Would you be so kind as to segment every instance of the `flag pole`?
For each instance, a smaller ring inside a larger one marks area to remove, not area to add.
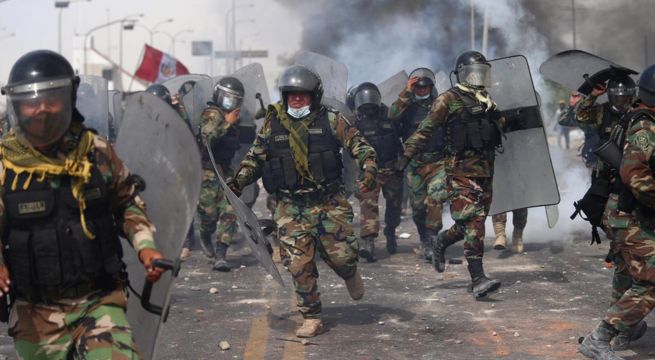
[[[145,45],[142,49],[140,56],[135,67],[136,69],[143,60],[144,54]],[[133,72],[128,89],[128,92],[131,92],[131,89],[136,75],[136,71]]]

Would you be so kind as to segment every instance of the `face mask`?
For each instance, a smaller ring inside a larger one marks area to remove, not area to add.
[[[297,119],[303,118],[304,117],[310,114],[310,105],[298,108],[294,108],[288,107],[287,112],[289,115]]]
[[[235,101],[233,98],[226,96],[224,97],[223,97],[221,106],[226,110],[232,110],[233,106],[235,105]]]
[[[414,95],[415,99],[420,100],[424,100],[429,98],[430,97],[430,93],[427,94],[423,96]]]

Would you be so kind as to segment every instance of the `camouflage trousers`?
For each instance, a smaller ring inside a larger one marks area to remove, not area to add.
[[[279,197],[274,217],[278,230],[278,236],[286,266],[291,274],[293,284],[297,297],[297,304],[302,315],[306,318],[319,317],[321,312],[321,304],[317,281],[319,275],[315,260],[315,255],[317,251],[322,259],[343,279],[348,279],[354,275],[357,267],[359,246],[353,231],[353,210],[343,193],[338,193],[322,201],[311,202],[306,199]]]
[[[446,185],[446,174],[444,162],[440,161],[430,162],[425,163],[412,160],[409,164],[407,170],[407,177],[410,201],[412,209],[412,216],[415,223],[421,239],[427,239],[426,229],[436,234],[443,228],[442,218],[443,202],[448,198],[445,191]]]
[[[620,245],[617,236],[625,236],[624,231],[625,221],[618,216],[617,208],[618,204],[618,194],[610,194],[610,195],[603,214],[603,227],[607,236],[610,240],[610,249],[608,257],[613,263],[614,271],[612,283],[611,305],[617,302],[623,295],[633,284],[632,278],[620,253],[619,249]]]
[[[616,209],[616,198],[613,194],[608,202],[607,221],[613,239],[612,252],[616,268],[613,280],[613,302],[606,313],[605,321],[621,332],[628,331],[647,316],[655,307],[655,232],[651,226],[646,226],[642,223],[632,214],[621,212]]]
[[[528,208],[524,208],[522,209],[512,210],[512,220],[514,229],[524,229],[527,224]],[[500,213],[492,216],[492,223],[500,223],[507,224],[507,213]]]
[[[79,299],[64,299],[58,304],[33,304],[23,300],[18,300],[13,304],[9,320],[9,335],[13,337],[18,356],[22,359],[64,360],[69,359],[141,359],[136,349],[126,315],[127,298],[125,293],[121,288],[107,293],[96,292]]]
[[[217,222],[219,222],[217,238],[217,241],[228,245],[232,242],[232,238],[237,231],[238,227],[235,211],[228,201],[221,187],[217,176],[214,170],[210,170],[204,169],[200,194],[199,203],[197,209],[200,222],[200,236],[211,236],[217,229]]]
[[[488,214],[492,198],[492,177],[468,177],[449,175],[445,183],[446,191],[450,205],[450,212],[455,224],[447,230],[446,238],[448,243],[454,243],[464,239],[464,256],[468,259],[482,258],[484,251],[485,221]]]
[[[376,187],[368,192],[361,192],[358,187],[355,194],[360,203],[360,237],[378,237],[380,227],[379,214],[379,208],[378,204],[380,192],[381,192],[386,201],[385,210],[385,232],[393,233],[400,223],[401,219],[401,207],[403,178],[401,173],[398,173],[391,169],[380,169],[376,179]]]

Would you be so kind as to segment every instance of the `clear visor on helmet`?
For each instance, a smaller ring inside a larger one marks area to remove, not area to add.
[[[355,95],[354,103],[356,110],[363,106],[370,104],[378,107],[381,103],[381,98],[380,93],[371,89],[364,89],[359,91]]]
[[[622,95],[608,94],[608,99],[611,106],[616,110],[620,112],[624,112],[629,108],[633,101],[634,97],[633,95],[623,94]]]
[[[610,87],[608,90],[608,95],[625,95],[634,96],[636,93],[636,88],[634,87],[627,87],[622,86],[618,87]]]
[[[430,70],[426,68],[418,68],[416,69],[410,73],[409,77],[427,78],[431,80],[433,84],[436,82],[434,73]]]
[[[243,101],[243,96],[232,90],[221,86],[219,86],[219,97],[218,99],[219,103],[218,105],[226,111],[230,112],[240,107]]]
[[[459,82],[463,84],[478,87],[489,87],[491,84],[491,66],[487,64],[472,64],[463,66],[458,70],[457,77]]]
[[[70,79],[15,86],[8,86],[4,89],[7,95],[8,111],[11,125],[17,136],[22,137],[35,147],[47,146],[59,140],[67,130],[71,122],[72,114],[72,85]]]

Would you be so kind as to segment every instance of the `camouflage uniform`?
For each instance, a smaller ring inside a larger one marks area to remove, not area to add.
[[[358,187],[355,187],[355,195],[360,203],[360,238],[378,238],[380,227],[380,220],[378,202],[381,191],[385,201],[385,228],[384,233],[388,236],[395,234],[395,230],[401,222],[401,208],[403,180],[403,176],[393,169],[395,165],[402,149],[397,130],[393,124],[386,122],[383,126],[394,127],[391,129],[386,129],[389,135],[393,137],[397,145],[395,152],[395,158],[384,163],[379,163],[375,189],[363,193]],[[380,162],[384,161],[380,152],[384,149],[379,149],[376,144],[371,142],[369,135],[363,131],[355,116],[352,120],[360,132],[369,143],[375,148]],[[382,104],[379,110],[386,116],[387,110],[386,106]],[[380,146],[392,147],[396,144],[390,142],[388,143],[380,144]],[[378,122],[384,119],[360,120],[361,121],[373,121],[378,126]],[[370,134],[374,136],[378,134]]]
[[[515,229],[525,229],[527,222],[528,209],[526,208],[514,210],[512,212],[513,218],[512,216],[513,225]],[[492,216],[492,221],[495,223],[499,223],[506,224],[507,220],[507,213],[500,213]]]
[[[445,156],[439,161],[446,175],[445,180],[438,181],[435,192],[449,201],[451,215],[455,223],[446,233],[446,243],[451,244],[464,239],[464,255],[469,260],[482,258],[484,249],[485,221],[492,200],[492,182],[494,154],[493,150],[479,151],[468,149],[458,152],[453,151],[450,144],[446,144]],[[447,123],[451,117],[462,113],[465,106],[460,94],[452,88],[437,97],[433,103],[430,112],[414,134],[405,143],[405,156],[410,159],[419,154],[437,129],[446,127]]]
[[[381,168],[378,172],[376,180],[376,187],[368,192],[361,192],[357,187],[355,194],[360,203],[360,238],[377,237],[380,229],[379,212],[378,199],[381,191],[386,201],[385,210],[385,233],[390,232],[392,234],[400,223],[402,193],[402,175],[393,170],[391,166]]]
[[[632,286],[632,279],[624,262],[617,243],[626,235],[622,227],[623,221],[615,220],[618,206],[619,179],[616,171],[602,161],[597,161],[592,176],[592,185],[598,181],[607,182],[608,201],[605,206],[603,214],[603,229],[611,242],[608,258],[614,263],[614,273],[612,283],[612,305]],[[624,124],[624,116],[611,112],[609,103],[595,104],[597,97],[590,95],[581,101],[576,110],[576,120],[580,126],[584,126],[587,131],[593,131],[601,143],[611,138],[619,147],[623,146],[623,141],[626,131]]]
[[[409,193],[409,198],[412,209],[412,216],[421,240],[422,245],[429,249],[429,233],[436,234],[442,229],[442,205],[446,197],[444,190],[446,178],[444,163],[442,162],[443,154],[438,151],[427,150],[411,159],[407,169],[407,182]],[[427,114],[435,99],[431,98],[428,103],[423,103],[419,100],[415,100],[412,92],[405,89],[399,94],[398,98],[389,109],[389,118],[399,124],[403,133],[403,140],[407,140],[414,132],[413,119],[418,114],[411,114],[409,110],[415,107],[417,112],[422,110]]]
[[[650,313],[655,304],[655,240],[653,229],[655,222],[655,199],[652,194],[655,190],[655,182],[653,165],[655,145],[655,114],[643,111],[632,118],[626,136],[626,143],[620,170],[621,179],[626,188],[621,194],[619,203],[623,204],[624,197],[628,199],[633,196],[632,201],[627,200],[628,206],[619,205],[625,212],[618,209],[610,209],[607,219],[613,230],[616,237],[616,246],[632,279],[632,285],[607,311],[605,321],[621,332],[629,331]]]
[[[342,278],[346,280],[354,276],[357,269],[358,255],[358,243],[352,227],[353,209],[345,197],[342,180],[338,180],[335,184],[308,186],[292,192],[284,189],[277,191],[274,218],[278,228],[278,236],[287,267],[292,276],[298,307],[304,318],[318,318],[321,313],[321,304],[317,283],[318,273],[315,261],[315,255],[317,251],[323,260]],[[262,177],[262,171],[269,155],[269,147],[272,142],[272,119],[277,111],[271,104],[264,123],[235,176],[234,180],[240,189]],[[367,166],[376,167],[376,159],[374,150],[345,118],[337,113],[330,111],[328,119],[332,135],[342,147],[351,153],[360,167]]]
[[[228,201],[220,186],[219,180],[209,159],[207,152],[206,144],[215,144],[226,134],[231,125],[225,121],[224,112],[218,107],[211,105],[201,114],[201,129],[203,161],[203,173],[198,210],[201,237],[210,236],[217,230],[217,222],[221,221],[218,229],[217,242],[229,246],[238,228],[235,211]],[[218,162],[218,166],[221,176],[225,179],[232,176],[233,172],[229,165]]]
[[[139,358],[132,337],[126,314],[126,294],[121,284],[114,291],[92,290],[86,295],[76,298],[62,298],[46,303],[34,303],[18,296],[12,307],[9,322],[9,333],[14,339],[16,350],[20,358],[28,359],[68,359],[73,354],[84,359],[104,359],[108,358],[127,359]],[[94,163],[107,187],[107,193],[119,226],[137,252],[146,249],[155,249],[154,236],[154,228],[145,215],[145,205],[138,195],[134,196],[134,186],[126,180],[129,173],[108,142],[99,136],[94,136]],[[70,130],[65,136],[61,152],[66,153],[77,147],[79,127],[74,121],[70,128],[77,128],[77,131]],[[4,204],[0,204],[2,227],[7,225],[7,215]],[[55,188],[59,182],[61,177],[46,177],[48,183]]]

